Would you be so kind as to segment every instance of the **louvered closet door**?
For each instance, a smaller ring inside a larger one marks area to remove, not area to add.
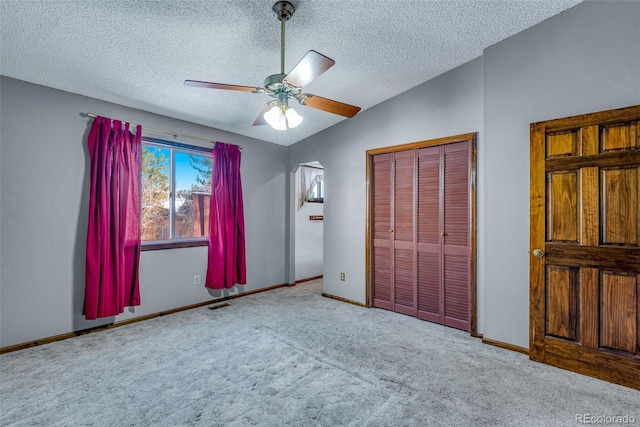
[[[394,248],[393,255],[394,311],[415,316],[416,267],[415,262],[415,254],[414,195],[415,149],[394,153],[394,162],[393,217],[393,234]]]
[[[373,155],[373,250],[372,259],[373,305],[464,330],[470,331],[470,258],[471,254],[470,163],[471,141],[467,141],[377,155]]]
[[[418,149],[418,195],[417,199],[418,219],[417,247],[418,251],[417,259],[418,289],[418,308],[417,315],[421,319],[439,323],[443,323],[441,302],[442,290],[441,251],[441,240],[440,231],[443,227],[440,222],[441,214],[441,180],[440,176],[441,150],[439,146]]]
[[[470,331],[470,236],[469,175],[470,143],[467,141],[458,143],[419,149],[417,162],[418,176],[417,206],[418,216],[417,249],[417,291],[418,307],[417,314],[419,318]]]
[[[372,173],[373,223],[373,243],[371,260],[372,264],[372,283],[373,305],[380,308],[393,309],[392,290],[392,245],[393,241],[392,224],[392,176],[393,154],[381,154],[373,157]]]
[[[444,181],[443,190],[443,232],[441,260],[443,267],[443,324],[465,330],[470,330],[470,237],[469,174],[469,156],[470,143],[468,141],[459,143],[442,146],[443,158]]]

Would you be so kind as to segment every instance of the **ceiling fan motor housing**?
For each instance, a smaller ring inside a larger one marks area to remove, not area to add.
[[[278,99],[282,98],[282,94],[286,97],[290,96],[297,99],[301,93],[301,88],[289,84],[284,80],[287,74],[275,74],[267,77],[264,82],[265,93],[273,97]]]
[[[275,92],[282,91],[285,85],[283,81],[287,74],[274,74],[267,77],[264,81],[264,88],[269,92]]]

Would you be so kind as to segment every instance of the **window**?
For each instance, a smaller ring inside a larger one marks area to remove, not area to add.
[[[323,203],[324,197],[324,168],[316,166],[310,166],[307,164],[302,164],[296,172],[295,179],[296,181],[295,188],[297,200],[297,208],[300,209],[304,204],[308,202]],[[319,165],[318,161],[314,163]]]
[[[145,138],[142,146],[141,237],[143,242],[162,243],[202,240],[208,235],[209,206],[213,163],[210,149]]]
[[[316,175],[307,194],[307,202],[318,202],[322,204],[324,197],[323,175]]]

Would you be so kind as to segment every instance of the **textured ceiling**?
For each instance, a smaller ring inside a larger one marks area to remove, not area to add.
[[[268,95],[185,87],[182,81],[189,79],[262,87],[265,76],[280,72],[280,25],[271,9],[275,0],[236,1],[148,1],[0,0],[1,40],[0,74],[8,76],[288,146],[346,119],[339,116],[291,103],[305,119],[298,128],[282,132],[263,126],[251,126],[262,106],[270,99]],[[286,25],[286,71],[290,70],[307,51],[313,49],[335,60],[337,64],[307,86],[304,91],[358,106],[364,110],[481,55],[483,49],[567,9],[582,0],[460,1],[292,0],[297,12]]]

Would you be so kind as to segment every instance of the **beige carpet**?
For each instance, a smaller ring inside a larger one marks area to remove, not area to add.
[[[321,282],[315,281],[232,300],[229,307],[212,310],[201,308],[110,330],[0,356],[0,425],[5,426],[284,426],[476,426],[493,425],[516,426],[564,426],[576,424],[576,415],[610,416],[630,414],[640,424],[640,392],[529,361],[525,355],[485,345],[463,332],[380,309],[367,309],[321,297]]]

